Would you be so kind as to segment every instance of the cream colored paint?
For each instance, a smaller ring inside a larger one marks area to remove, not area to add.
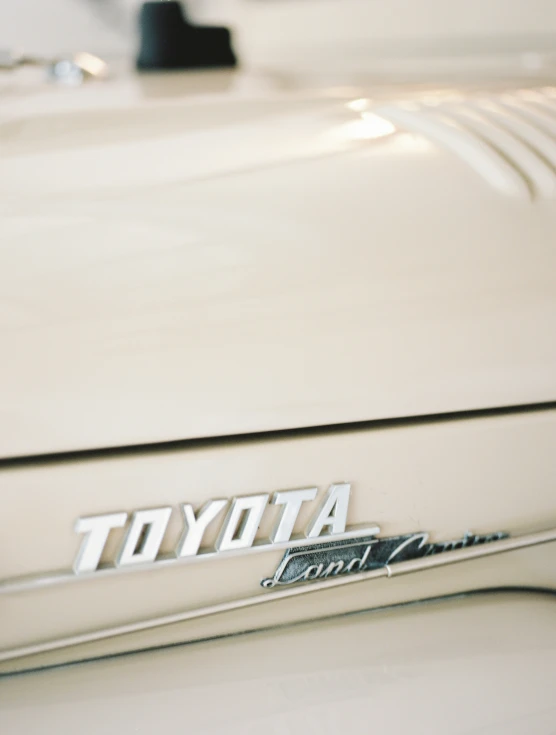
[[[236,44],[244,61],[256,68],[274,69],[295,75],[305,72],[330,75],[342,84],[342,76],[349,72],[361,74],[389,74],[406,80],[424,72],[429,79],[448,74],[455,75],[470,67],[508,69],[513,63],[507,50],[529,52],[528,63],[539,69],[544,63],[534,56],[537,50],[553,51],[556,28],[556,10],[552,0],[536,0],[530,3],[525,0],[469,0],[465,2],[446,2],[442,0],[421,0],[409,3],[404,0],[304,0],[294,3],[283,0],[233,0],[215,0],[212,20],[227,18],[236,26]]]
[[[436,541],[460,537],[465,531],[522,533],[556,526],[556,464],[553,450],[556,440],[556,411],[542,412],[294,438],[226,444],[207,447],[14,468],[0,472],[0,493],[7,507],[0,576],[5,578],[71,567],[81,539],[71,530],[77,516],[190,502],[200,507],[207,499],[317,485],[323,493],[331,482],[345,480],[354,483],[348,523],[377,522],[384,536],[428,530]],[[259,581],[273,573],[283,554],[272,552],[128,573],[2,596],[0,618],[0,649],[6,649],[264,593]],[[271,624],[484,587],[521,585],[556,588],[555,544],[402,577],[372,581],[163,628],[2,665],[8,670],[226,633]],[[162,550],[170,551],[181,529],[177,507],[170,522],[170,535]],[[261,526],[260,538],[268,536],[277,508],[269,508]],[[121,537],[115,530],[107,556],[112,556]],[[296,531],[308,523],[310,509],[303,509]]]
[[[24,675],[2,680],[1,730],[12,733],[79,732],[83,735],[186,730],[204,735],[248,735],[267,732],[334,735],[340,730],[410,732],[416,735],[483,735],[521,735],[525,732],[546,735],[553,733],[555,714],[553,694],[556,644],[553,597],[525,594],[497,594],[365,614],[256,634]]]
[[[423,92],[417,87],[376,89],[365,81],[339,91],[327,86],[282,90],[273,78],[204,74],[140,80],[120,80],[76,90],[31,89],[2,105],[3,160],[0,169],[0,341],[5,358],[0,363],[0,457],[250,432],[547,401],[556,398],[556,250],[553,246],[556,217],[554,200],[529,200],[525,182],[508,197],[496,190],[459,153],[446,150],[433,138],[383,123],[367,124],[350,102],[373,95],[370,110],[405,99],[441,99],[465,87]],[[476,96],[483,97],[491,88],[484,80]]]

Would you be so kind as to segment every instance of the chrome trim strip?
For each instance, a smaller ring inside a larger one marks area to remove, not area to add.
[[[556,541],[556,527],[544,531],[508,538],[477,547],[469,547],[440,554],[399,563],[349,576],[330,578],[301,586],[276,590],[247,598],[239,599],[164,616],[53,640],[40,642],[26,646],[0,651],[0,662],[89,643],[187,621],[193,619],[245,608],[313,592],[381,577],[392,577],[416,572],[460,562]]]
[[[0,595],[19,592],[76,581],[98,579],[115,574],[150,571],[174,564],[185,564],[215,559],[221,560],[231,557],[273,551],[282,551],[287,549],[317,545],[330,541],[339,541],[374,535],[380,532],[380,527],[376,524],[352,525],[343,533],[312,538],[297,536],[285,542],[270,543],[266,541],[255,543],[252,547],[220,552],[210,550],[201,552],[193,556],[179,558],[173,555],[163,555],[153,562],[134,566],[117,567],[110,565],[99,567],[96,571],[77,574],[72,569],[47,572],[42,574],[8,578],[0,581]]]

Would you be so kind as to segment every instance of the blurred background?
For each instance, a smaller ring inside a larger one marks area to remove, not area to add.
[[[356,66],[371,53],[375,58],[390,54],[456,54],[478,49],[487,52],[525,52],[529,49],[548,52],[556,50],[556,2],[552,0],[188,0],[184,4],[191,19],[197,22],[229,25],[234,31],[235,45],[243,63],[298,67],[325,64],[339,68]],[[107,57],[135,55],[137,44],[137,15],[142,0],[0,0],[0,48],[17,49],[30,54],[59,54],[85,50]]]

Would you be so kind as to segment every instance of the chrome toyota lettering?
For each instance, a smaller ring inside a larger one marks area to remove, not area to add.
[[[265,493],[254,495],[237,496],[230,501],[225,499],[213,499],[197,510],[189,502],[180,505],[183,528],[181,535],[171,555],[159,555],[160,550],[174,509],[170,506],[136,510],[129,516],[127,512],[116,512],[78,518],[74,531],[84,535],[73,566],[75,574],[91,573],[106,567],[122,568],[153,563],[222,556],[229,554],[312,545],[329,538],[350,538],[361,533],[361,529],[348,529],[347,522],[351,485],[344,482],[332,484],[312,514],[311,519],[304,533],[296,536],[294,532],[302,506],[316,500],[318,491],[316,487],[279,491],[272,495]],[[125,532],[114,560],[106,564],[102,560],[111,532],[125,527]],[[276,519],[268,539],[256,539],[263,516],[268,512],[274,512]],[[217,523],[221,524],[213,548],[203,547],[203,540],[208,528]],[[368,534],[375,534],[381,529],[373,523],[363,530]]]

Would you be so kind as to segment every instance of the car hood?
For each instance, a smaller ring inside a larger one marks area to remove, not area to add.
[[[381,86],[359,83],[346,87],[288,87],[278,81],[234,72],[121,78],[76,89],[48,89],[35,82],[7,83],[1,115],[0,220],[0,455],[4,457],[252,433],[545,402],[556,398],[556,156],[552,135],[556,129],[554,90],[544,85]]]

